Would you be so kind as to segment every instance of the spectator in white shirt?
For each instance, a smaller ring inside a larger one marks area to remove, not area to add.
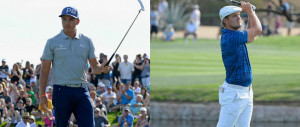
[[[198,26],[194,24],[196,23],[193,22],[196,22],[192,19],[190,19],[187,24],[186,27],[186,28],[184,36],[184,42],[187,42],[187,36],[191,34],[194,36],[194,41],[198,40],[197,39],[197,34],[196,33]]]
[[[133,71],[134,73],[134,68],[132,63],[128,62],[128,56],[126,55],[124,55],[124,62],[121,62],[118,68],[118,71],[120,71],[121,82],[125,84],[129,84],[131,80],[132,76]]]
[[[141,93],[140,82],[139,81],[136,81],[135,80],[133,89],[135,94],[136,95]]]
[[[114,92],[112,92],[112,86],[108,86],[107,91],[101,95],[101,98],[102,102],[105,102],[103,103],[107,106],[106,107],[110,108],[114,106],[115,106],[113,102],[116,98],[116,93]]]

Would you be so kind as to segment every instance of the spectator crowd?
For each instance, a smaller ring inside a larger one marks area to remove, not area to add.
[[[172,8],[169,5],[167,0],[159,0],[158,4],[151,7],[150,18],[150,26],[151,24],[150,30],[150,34],[151,40],[157,40],[157,35],[159,31],[163,31],[163,36],[161,39],[164,41],[173,41],[175,33],[174,24],[176,22],[167,18],[170,17],[170,12]],[[184,39],[184,42],[188,43],[188,37],[189,35],[193,35],[193,41],[197,41],[197,31],[201,23],[201,17],[200,6],[197,4],[193,4],[193,6],[188,8],[192,9],[191,13],[187,13],[188,15],[188,20],[184,22],[186,22],[185,30],[183,35]],[[177,11],[179,10],[174,9]]]
[[[88,64],[87,79],[89,83],[89,88],[91,100],[94,108],[95,123],[96,127],[106,127],[111,126],[120,127],[150,127],[150,121],[149,111],[150,107],[150,60],[148,54],[140,54],[136,55],[135,59],[132,63],[128,61],[128,56],[124,54],[123,61],[119,54],[116,54],[115,59],[110,66],[110,71],[105,74],[94,74]],[[0,67],[0,124],[4,125],[7,127],[13,126],[22,127],[33,127],[40,126],[51,127],[55,126],[55,118],[54,116],[55,110],[53,110],[52,99],[53,84],[51,70],[48,79],[46,93],[48,104],[48,110],[42,110],[39,104],[39,80],[41,67],[41,63],[35,66],[28,61],[26,62],[25,67],[22,67],[22,63],[18,62],[14,64],[11,69],[6,63],[6,59],[2,59],[2,64]],[[116,124],[112,125],[109,121],[107,116],[115,112],[122,115],[116,116]],[[104,63],[108,61],[107,55],[100,52],[99,63]],[[78,126],[73,114],[70,119],[70,126],[74,127]],[[36,125],[36,119],[39,119],[43,121],[45,125]],[[132,122],[136,119],[136,125]]]

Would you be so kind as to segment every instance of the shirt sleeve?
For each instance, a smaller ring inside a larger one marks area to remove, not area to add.
[[[9,96],[7,99],[8,104],[9,103],[11,102],[11,98]]]
[[[134,67],[131,63],[131,71],[134,71]]]
[[[112,93],[113,96],[112,97],[116,98],[116,94],[114,93]]]
[[[232,38],[236,45],[237,44],[238,45],[247,43],[248,41],[248,35],[247,30],[242,30],[244,31],[235,31],[237,32],[233,35],[235,36],[231,36],[234,38]]]
[[[137,104],[135,99],[132,99],[129,104],[131,105],[132,108],[134,104]]]
[[[89,50],[88,59],[95,58],[96,58],[94,51],[95,53],[95,49],[92,41],[90,40],[89,39],[90,43],[89,47],[90,45],[89,49],[90,48]]]
[[[133,97],[131,98],[132,100],[134,96],[134,92],[132,90],[129,92],[129,96]]]
[[[53,60],[54,52],[53,54],[53,49],[51,47],[51,42],[48,40],[44,48],[44,49],[41,59],[49,60]]]
[[[7,69],[7,73],[10,73],[11,70],[8,68]]]
[[[130,116],[127,120],[127,121],[130,127],[133,123],[133,119],[134,120],[133,116]]]
[[[104,122],[105,124],[109,124],[109,122],[107,118],[106,117],[102,117],[104,118]]]
[[[120,122],[122,115],[120,115],[118,119],[118,124]]]

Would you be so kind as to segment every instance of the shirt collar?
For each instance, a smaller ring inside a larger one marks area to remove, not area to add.
[[[60,34],[63,36],[61,37],[65,39],[69,38],[71,38],[62,31],[64,30],[61,30]],[[80,37],[80,35],[77,31],[74,39],[79,39]]]

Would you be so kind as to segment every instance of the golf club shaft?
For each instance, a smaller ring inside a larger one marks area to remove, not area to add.
[[[115,54],[119,48],[126,36],[133,25],[140,13],[142,9],[140,9],[137,15],[131,25],[122,39],[117,48],[112,55],[108,61],[105,65],[106,66],[108,66],[112,59],[115,55]]]

